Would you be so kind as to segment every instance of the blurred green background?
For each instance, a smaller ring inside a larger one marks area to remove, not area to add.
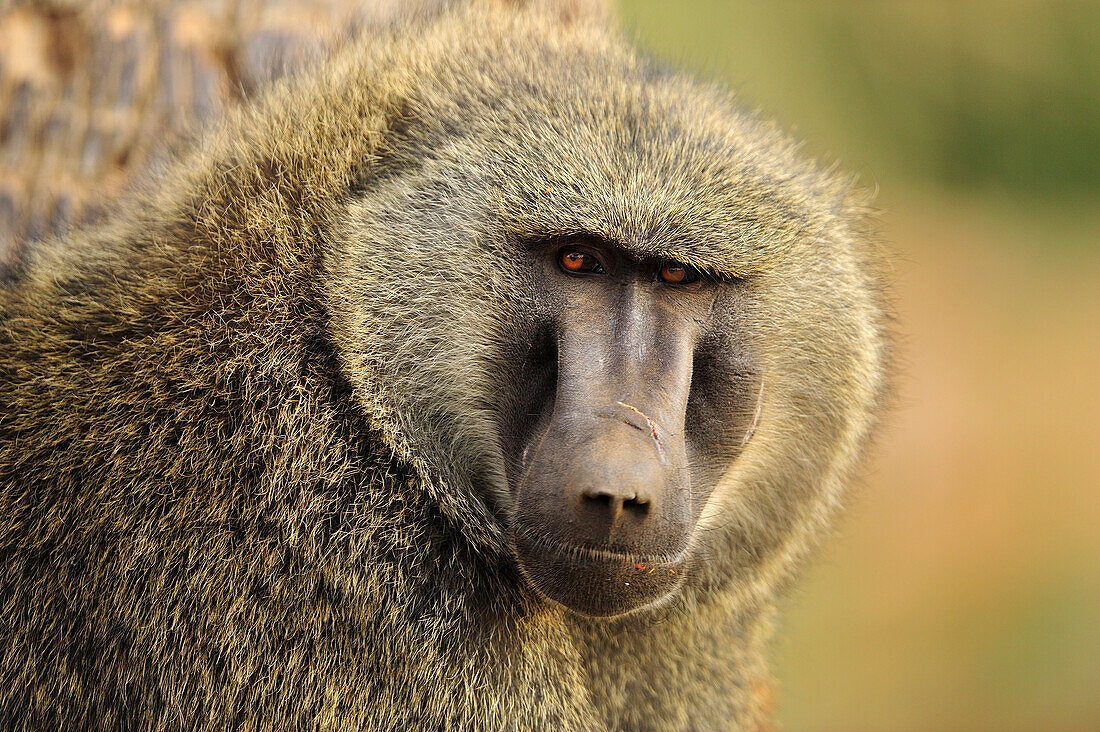
[[[761,108],[807,141],[807,151],[860,173],[866,186],[877,189],[886,241],[896,255],[894,270],[904,353],[898,403],[862,482],[853,508],[831,544],[787,601],[777,648],[779,722],[789,730],[1100,730],[1100,3],[1002,0],[875,2],[619,0],[620,15],[642,45],[658,57],[732,86],[747,106]]]

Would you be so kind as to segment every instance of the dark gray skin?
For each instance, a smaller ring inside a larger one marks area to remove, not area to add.
[[[635,258],[613,244],[589,238],[537,247],[535,298],[542,298],[552,349],[543,355],[541,388],[517,408],[536,418],[509,446],[512,468],[508,479],[514,493],[513,541],[523,573],[540,594],[575,611],[592,616],[617,616],[660,601],[674,591],[684,576],[684,561],[694,526],[715,484],[699,469],[698,455],[738,450],[752,425],[711,434],[705,429],[716,422],[702,411],[720,409],[722,414],[752,414],[752,409],[729,409],[745,398],[743,383],[718,380],[697,382],[693,400],[693,364],[698,357],[706,358],[708,325],[715,300],[735,284],[672,261]]]

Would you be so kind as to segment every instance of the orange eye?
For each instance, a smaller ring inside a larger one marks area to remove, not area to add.
[[[581,250],[565,248],[559,252],[559,261],[563,270],[574,273],[603,273],[604,271],[596,257]]]
[[[667,261],[662,264],[659,272],[659,276],[662,281],[671,284],[685,285],[695,283],[701,281],[701,273],[697,270],[686,265],[671,261]]]

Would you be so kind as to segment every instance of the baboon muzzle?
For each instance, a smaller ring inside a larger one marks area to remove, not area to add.
[[[682,338],[661,338],[660,318],[625,317],[626,327],[573,321],[558,337],[558,379],[552,414],[546,431],[534,435],[525,453],[522,477],[517,489],[514,540],[521,567],[533,586],[543,595],[578,612],[594,616],[617,615],[648,605],[670,594],[682,579],[681,566],[692,528],[691,495],[684,440],[684,421],[691,380],[691,345]]]

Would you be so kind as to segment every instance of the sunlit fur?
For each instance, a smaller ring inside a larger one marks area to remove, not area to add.
[[[775,599],[844,503],[845,487],[881,406],[887,357],[876,251],[862,198],[848,180],[805,160],[784,133],[740,109],[726,93],[656,67],[587,14],[486,2],[410,26],[388,39],[367,39],[303,78],[285,83],[211,134],[200,149],[165,171],[155,191],[124,206],[107,225],[41,248],[23,275],[0,290],[0,717],[17,729],[753,729],[767,718],[765,651]],[[756,353],[763,395],[755,434],[722,474],[692,539],[690,570],[678,591],[663,605],[614,620],[588,620],[541,600],[522,580],[506,540],[509,492],[494,415],[497,384],[522,334],[530,239],[579,232],[599,236],[641,256],[665,256],[737,282],[731,307],[712,315]]]

